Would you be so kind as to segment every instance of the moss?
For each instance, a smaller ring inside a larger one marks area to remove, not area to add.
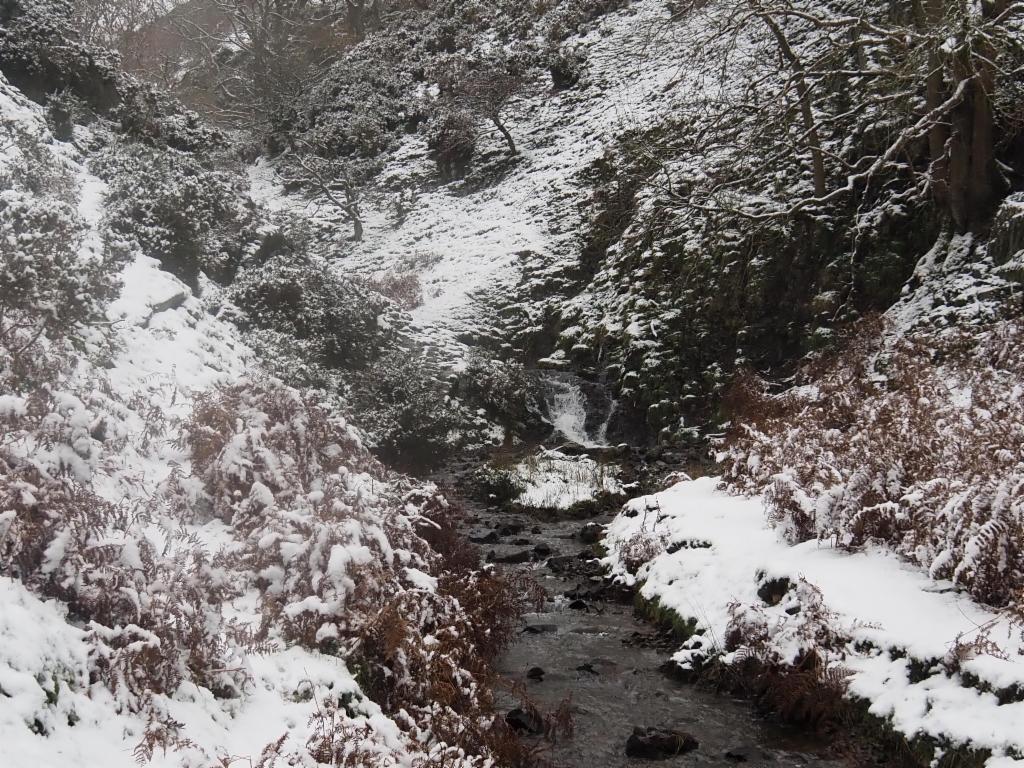
[[[684,618],[674,610],[663,605],[657,598],[651,599],[644,598],[638,590],[634,598],[634,612],[637,617],[652,624],[665,631],[670,631],[677,642],[682,643],[694,636],[698,630],[698,622],[696,618]]]

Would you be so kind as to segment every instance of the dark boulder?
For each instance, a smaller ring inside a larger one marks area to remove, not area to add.
[[[516,708],[507,713],[505,719],[509,726],[516,732],[534,734],[540,734],[544,732],[544,724],[542,719],[537,713],[524,710],[520,708]]]
[[[585,544],[596,544],[602,540],[604,533],[604,526],[595,522],[589,522],[583,526],[577,537]]]
[[[662,760],[691,752],[699,748],[699,742],[692,735],[672,730],[647,727],[648,728],[636,727],[626,743],[626,755],[630,757],[655,760]]]

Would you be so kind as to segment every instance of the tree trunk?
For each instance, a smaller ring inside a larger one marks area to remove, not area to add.
[[[949,125],[943,121],[937,121],[930,129],[928,135],[930,161],[930,181],[933,197],[938,205],[949,206],[949,162],[947,154],[947,143],[950,138]],[[947,93],[943,62],[938,50],[934,48],[929,52],[928,65],[929,70],[926,85],[926,110],[930,112],[938,108],[947,98]],[[927,6],[923,11],[923,26],[934,27],[941,22],[943,11],[943,0],[927,0]]]
[[[782,30],[773,18],[767,15],[761,15],[775,38],[783,55],[790,64],[794,74],[801,113],[811,157],[814,188],[816,197],[824,197],[827,192],[827,178],[819,130],[814,115],[809,87],[804,66],[789,44]]]
[[[962,54],[963,60],[957,62],[956,70],[970,74],[972,78],[963,102],[952,115],[953,133],[949,143],[949,199],[951,212],[958,231],[963,232],[977,230],[987,224],[999,200],[1005,192],[1005,183],[1000,173],[996,157],[996,128],[992,94],[995,88],[995,76],[993,64],[995,53],[989,44],[981,43],[975,52]],[[982,3],[983,13],[987,19],[995,18],[1007,8],[1006,0],[996,0]]]
[[[515,156],[518,155],[518,151],[512,135],[497,116],[493,116],[492,121],[493,123],[504,138],[508,146],[511,155]]]
[[[365,0],[347,0],[347,22],[349,27],[356,36],[361,40],[365,34],[365,23],[364,6]]]

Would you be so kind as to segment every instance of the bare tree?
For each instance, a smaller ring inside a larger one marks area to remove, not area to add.
[[[524,84],[522,77],[507,70],[496,67],[470,73],[457,85],[456,98],[472,111],[491,123],[499,132],[507,144],[510,154],[517,155],[518,149],[511,133],[507,127],[503,116],[515,96],[522,91]]]
[[[764,197],[739,205],[734,191],[744,183],[734,175],[687,198],[698,207],[733,209],[752,218],[786,216],[802,211],[813,213],[899,176],[941,204],[958,232],[984,227],[1007,186],[998,159],[1001,134],[1010,128],[1000,125],[1000,104],[1018,100],[1024,57],[1024,3],[1019,0],[751,0],[694,0],[683,5],[681,15],[700,15],[704,23],[690,25],[695,50],[714,49],[718,55],[705,57],[706,71],[742,67],[747,71],[747,89],[691,106],[713,125],[707,133],[741,143],[762,157],[763,168],[785,164],[787,152],[806,159],[812,182],[812,194],[766,202]]]
[[[316,200],[332,205],[346,217],[353,227],[352,241],[358,242],[363,239],[364,229],[359,189],[352,170],[346,160],[328,157],[327,152],[300,139],[283,159],[278,168],[278,175],[286,186],[297,186],[310,191]]]

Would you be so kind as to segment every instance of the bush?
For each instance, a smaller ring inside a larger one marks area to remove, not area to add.
[[[229,521],[235,538],[220,563],[241,580],[241,586],[261,593],[263,620],[255,642],[297,644],[342,657],[359,679],[360,688],[411,733],[431,733],[425,748],[435,754],[492,756],[495,750],[508,748],[490,694],[478,684],[490,675],[490,662],[515,635],[519,617],[536,593],[479,568],[479,555],[454,533],[457,514],[433,487],[414,487],[404,478],[388,475],[360,444],[354,432],[311,396],[269,380],[248,380],[209,394],[198,402],[187,427],[194,469],[218,515]],[[350,701],[319,702],[308,750],[319,759],[349,758],[360,752],[343,711]],[[424,577],[437,585],[424,587]]]
[[[1000,606],[1022,598],[1024,587],[1024,405],[1018,385],[1024,370],[1022,325],[1010,320],[981,331],[923,332],[888,342],[886,333],[858,327],[853,340],[834,360],[805,372],[809,385],[773,397],[748,378],[731,397],[738,426],[731,431],[725,462],[726,481],[737,491],[763,492],[770,517],[792,543],[818,538],[852,549],[873,542],[885,544],[938,578],[951,579],[980,601]]]
[[[422,305],[423,301],[422,285],[418,274],[414,272],[391,272],[382,276],[362,281],[368,288],[395,302],[396,305],[405,310],[410,311]]]
[[[485,465],[475,470],[471,479],[472,486],[478,497],[489,504],[502,505],[515,501],[526,489],[526,482],[512,469],[503,469],[489,465]]]
[[[0,5],[0,71],[16,86],[32,99],[45,104],[51,93],[70,92],[97,111],[107,112],[120,102],[120,76],[117,70],[119,62],[115,54],[88,46],[78,41],[74,26],[72,4],[69,0],[1,0]]]
[[[200,272],[224,284],[232,279],[241,264],[259,250],[261,220],[252,202],[242,194],[238,179],[226,173],[212,170],[195,157],[177,151],[138,145],[113,145],[94,161],[93,170],[108,183],[106,227],[110,246],[136,246],[145,254],[160,261],[162,267],[196,290]]]
[[[454,179],[465,173],[475,153],[479,136],[478,122],[475,116],[467,110],[456,107],[438,107],[427,126],[428,145],[439,167],[442,176],[446,179]]]
[[[187,109],[164,93],[147,84],[132,82],[123,87],[124,97],[116,112],[123,134],[127,137],[155,147],[165,147],[189,153],[209,153],[213,150],[228,148],[227,137],[220,131],[205,124],[199,114]]]
[[[108,255],[83,250],[84,227],[76,210],[77,196],[73,180],[40,137],[19,128],[9,128],[13,135],[7,164],[0,167],[0,240],[4,245],[0,250],[0,381],[13,374],[15,380],[31,378],[31,370],[44,367],[37,351],[41,341],[63,341],[81,336],[84,326],[102,316],[104,304],[116,294],[118,261]]]
[[[218,606],[225,596],[200,548],[183,547],[174,532],[166,531],[168,548],[178,553],[170,558],[161,555],[146,532],[155,523],[154,508],[143,504],[115,505],[97,495],[90,486],[102,460],[102,443],[95,435],[102,420],[91,400],[49,385],[22,399],[8,399],[0,413],[5,438],[0,447],[0,561],[0,574],[16,578],[40,593],[65,602],[73,619],[88,628],[91,641],[90,673],[107,683],[121,702],[135,712],[144,708],[154,694],[170,694],[187,678],[223,696],[238,696],[242,680],[224,670],[235,666],[226,662],[231,643]]]
[[[511,433],[534,435],[542,434],[548,430],[543,416],[544,408],[535,377],[519,363],[498,360],[481,351],[473,351],[468,356],[465,367],[458,375],[458,395],[470,408],[484,410],[489,417],[500,424]]]
[[[358,471],[379,469],[344,420],[332,415],[312,396],[286,386],[274,379],[245,382],[198,397],[186,429],[192,452],[193,471],[203,482],[216,514],[228,522],[241,501],[250,497],[256,483],[268,490],[278,502],[294,500],[312,488],[321,475],[335,473],[343,466]]]
[[[238,321],[244,329],[260,329],[277,332],[300,341],[312,360],[324,366],[359,370],[378,357],[395,336],[394,325],[387,321],[388,303],[381,297],[340,276],[335,267],[326,261],[300,254],[285,253],[271,258],[261,266],[243,271],[225,295],[244,313]]]
[[[353,408],[359,415],[361,427],[367,431],[371,445],[378,456],[387,463],[403,469],[435,468],[468,443],[472,416],[447,394],[447,386],[438,380],[436,368],[423,356],[403,349],[389,353],[374,364],[373,369],[355,377],[353,389]]]
[[[553,50],[547,57],[548,70],[555,88],[559,90],[565,90],[578,84],[582,78],[586,69],[587,61],[585,54],[577,48],[562,46]]]
[[[364,44],[330,68],[308,93],[302,97],[309,105],[297,122],[293,119],[275,128],[271,140],[271,150],[278,151],[291,143],[291,136],[301,135],[307,143],[324,149],[327,157],[371,160],[397,145],[397,138],[416,116],[417,108],[413,98],[411,78],[400,67],[392,66],[374,54],[369,44]]]

